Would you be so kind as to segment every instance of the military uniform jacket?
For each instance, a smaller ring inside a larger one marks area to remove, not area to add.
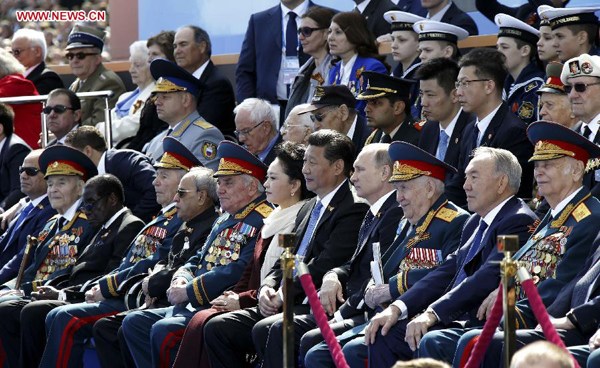
[[[392,142],[397,141],[403,141],[414,145],[418,145],[422,127],[426,124],[423,122],[419,122],[415,123],[411,116],[407,114],[399,129],[397,131],[391,138]],[[365,145],[372,143],[379,143],[381,140],[384,133],[381,129],[375,129],[367,139]]]
[[[263,219],[271,213],[272,207],[266,200],[264,193],[235,214],[226,213],[218,218],[201,250],[189,260],[187,264],[175,273],[174,278],[182,277],[188,281],[186,291],[191,305],[195,308],[207,306],[209,302],[237,283],[253,256],[255,244],[263,224]]]
[[[37,234],[42,230],[49,219],[57,213],[50,205],[46,196],[37,206],[32,209],[22,222],[17,230],[15,222],[11,225],[0,238],[0,265],[2,265],[2,269],[0,269],[0,285],[16,277],[24,254],[27,236],[31,234]],[[11,238],[11,234],[15,231],[17,232]]]
[[[171,304],[167,301],[166,291],[170,285],[172,277],[178,268],[183,265],[195,254],[199,251],[204,244],[212,228],[213,223],[217,220],[218,216],[214,208],[211,207],[189,221],[185,222],[184,226],[176,233],[170,250],[166,260],[162,260],[158,263],[166,267],[150,277],[148,283],[148,293],[150,297],[157,297],[162,299],[161,302],[165,302],[167,306]]]
[[[160,214],[140,231],[129,246],[127,254],[117,269],[99,280],[99,285],[102,295],[106,298],[115,297],[119,296],[118,287],[127,279],[138,274],[147,272],[148,269],[153,267],[159,260],[166,259],[172,243],[174,235],[182,224],[181,220],[176,214],[177,210],[174,203],[172,203],[161,210]]]
[[[355,252],[360,227],[366,212],[369,206],[352,191],[348,180],[346,180],[337,191],[326,208],[325,208],[313,233],[313,237],[306,250],[304,261],[307,265],[316,288],[320,287],[325,273],[347,262]],[[293,253],[297,252],[309,222],[311,211],[317,202],[317,198],[313,198],[302,206],[297,216],[294,231],[297,237],[297,241]],[[267,286],[277,290],[281,284],[282,278],[282,272],[280,266],[280,261],[277,261],[265,279],[260,287]],[[299,305],[305,298],[305,294],[298,278],[294,278],[294,301]]]
[[[505,256],[497,250],[497,236],[509,234],[518,236],[520,246],[526,243],[535,221],[538,219],[524,201],[513,196],[505,203],[489,226],[481,241],[480,249],[470,261],[466,262],[469,251],[472,245],[473,238],[481,219],[480,215],[474,214],[467,220],[462,231],[460,246],[456,253],[452,255],[438,268],[400,297],[408,305],[409,315],[413,316],[430,306],[437,314],[442,324],[447,325],[458,319],[472,321],[476,321],[476,313],[482,302],[493,290],[497,289],[500,278],[500,273],[498,262]],[[462,268],[465,272],[467,277],[459,284],[455,286],[455,279]]]
[[[529,124],[538,119],[538,98],[537,91],[544,83],[545,73],[536,66],[532,61],[521,72],[515,81],[509,73],[505,82],[504,92],[506,95],[506,100],[511,112],[518,116],[524,123]]]
[[[32,261],[27,267],[23,275],[21,288],[27,296],[30,294],[34,287],[43,284],[43,282],[71,272],[72,268],[75,264],[78,256],[83,252],[90,241],[95,234],[97,229],[91,226],[88,221],[86,216],[79,210],[75,212],[73,219],[57,231],[58,221],[60,217],[58,214],[52,217],[37,237],[39,242],[32,255]]]
[[[340,306],[339,310],[343,318],[347,319],[364,312],[367,305],[363,302],[364,296],[364,292],[367,286],[371,276],[370,269],[370,262],[373,258],[372,244],[375,242],[380,242],[380,248],[382,253],[386,251],[393,241],[396,228],[403,214],[401,207],[399,207],[395,197],[395,192],[393,192],[380,208],[361,244],[358,244],[356,249],[351,259],[342,266],[331,270],[336,273],[340,281],[345,287],[346,301]]]
[[[107,90],[113,91],[113,96],[108,99],[110,109],[114,107],[119,96],[125,92],[124,84],[118,75],[112,71],[107,69],[101,64],[100,64],[94,73],[87,78],[84,83],[78,78],[72,83],[69,89],[74,92],[93,92]],[[100,122],[105,121],[105,105],[104,98],[90,98],[86,99],[81,99],[81,110],[82,114],[81,125],[90,125],[94,126]]]
[[[587,188],[582,187],[576,195],[556,217],[552,218],[549,211],[528,241],[512,258],[524,264],[531,276],[545,305],[548,305],[555,300],[562,288],[574,278],[587,258],[592,254],[592,245],[598,233],[598,225],[600,221],[600,202],[592,196]],[[516,314],[518,328],[535,328],[536,321],[526,298],[521,300],[517,303]]]
[[[191,151],[199,160],[206,167],[216,170],[218,165],[217,154],[217,146],[225,138],[218,128],[204,120],[195,110],[179,123],[169,136],[177,139]],[[155,160],[158,160],[164,152],[162,148],[162,142],[167,133],[166,131],[158,135],[151,141],[146,149],[147,154]]]
[[[461,230],[468,217],[468,213],[447,200],[443,194],[436,201],[429,210],[410,231],[404,230],[411,225],[405,217],[398,226],[407,235],[403,237],[399,236],[389,248],[388,253],[384,255],[383,276],[385,280],[389,280],[389,288],[392,299],[396,299],[410,288],[418,281],[444,262],[447,257],[456,250],[459,244]]]

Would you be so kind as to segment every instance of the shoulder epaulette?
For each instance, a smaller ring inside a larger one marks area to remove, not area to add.
[[[82,219],[86,220],[88,219],[86,214],[82,212],[78,212],[78,213],[77,217]]]
[[[172,132],[171,136],[176,137],[178,137],[182,135],[183,133],[188,127],[192,122],[191,120],[185,120],[178,128],[178,129]]]
[[[166,212],[165,212],[164,216],[168,218],[169,217],[170,217],[174,216],[177,212],[177,208],[175,207],[172,208],[172,209]]]
[[[584,203],[580,203],[572,212],[572,215],[574,219],[578,222],[579,222],[590,215],[591,215],[591,211],[588,208]]]
[[[440,209],[437,213],[435,217],[447,222],[450,222],[454,220],[459,214],[459,212],[449,208],[445,207]]]
[[[215,126],[206,121],[201,119],[197,119],[193,124],[197,126],[202,128],[203,129],[209,129],[211,128]]]
[[[255,208],[255,211],[259,213],[263,218],[265,218],[269,216],[273,210],[273,208],[265,203],[263,203],[261,204]]]
[[[377,131],[378,130],[374,130],[367,138],[365,142],[365,145],[367,145],[371,143],[372,143],[373,140]]]

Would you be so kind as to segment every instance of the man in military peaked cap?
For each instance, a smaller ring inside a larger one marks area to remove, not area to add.
[[[157,82],[153,91],[158,117],[169,124],[169,129],[159,134],[145,147],[145,151],[151,158],[158,160],[163,152],[162,142],[165,136],[170,136],[177,139],[195,155],[203,165],[214,170],[217,166],[216,150],[218,145],[224,138],[219,129],[206,121],[196,111],[198,95],[201,87],[199,81],[191,74],[174,63],[163,59],[155,59],[150,66],[151,74]]]
[[[390,143],[393,141],[404,141],[416,145],[418,142],[422,125],[415,124],[412,116],[410,112],[410,92],[414,81],[394,77],[384,74],[373,72],[364,72],[363,76],[368,79],[366,89],[357,96],[357,99],[368,102],[365,109],[368,125],[376,130],[367,138],[366,144],[375,142],[386,143]]]
[[[236,283],[241,277],[245,267],[252,257],[255,243],[263,224],[263,219],[271,213],[272,207],[266,200],[262,183],[265,179],[267,167],[255,156],[241,146],[229,141],[223,141],[218,145],[217,156],[219,160],[218,168],[214,175],[217,179],[217,193],[223,213],[214,223],[212,230],[205,243],[187,263],[174,274],[167,294],[171,307],[131,313],[123,321],[122,331],[137,367],[146,367],[164,365],[171,365],[174,361],[181,337],[188,322],[197,311],[211,307],[210,302]]]
[[[531,159],[535,165],[535,177],[540,195],[544,196],[550,206],[550,210],[538,225],[525,245],[514,254],[513,259],[520,262],[532,277],[544,304],[548,307],[559,295],[560,290],[575,277],[591,253],[594,240],[598,234],[597,225],[600,220],[600,203],[582,183],[585,170],[590,158],[600,157],[600,148],[574,131],[556,123],[540,121],[531,124],[528,128],[527,135],[535,149]],[[517,288],[516,322],[518,329],[533,329],[537,324],[531,306],[518,285]],[[500,366],[501,354],[503,347],[503,334],[497,333],[488,349],[483,366],[488,367]],[[479,334],[482,330],[462,331],[453,338],[457,344],[452,351],[456,351],[455,362],[463,358],[465,347],[471,339]],[[480,317],[488,316],[496,298],[497,290],[484,301],[481,309],[486,311]],[[432,353],[432,357],[439,357]]]
[[[115,271],[101,278],[85,295],[86,302],[62,306],[52,310],[46,318],[46,329],[49,339],[41,361],[42,366],[55,366],[59,360],[67,365],[72,364],[80,364],[83,356],[83,341],[92,336],[94,324],[100,319],[128,310],[124,298],[127,291],[127,280],[146,272],[160,261],[165,261],[173,244],[175,236],[182,224],[174,199],[181,179],[192,167],[200,165],[200,161],[179,142],[172,138],[167,138],[163,144],[165,152],[157,165],[157,175],[153,183],[157,202],[163,207],[157,216],[140,231],[128,247],[128,251],[123,260]],[[71,325],[76,320],[86,321],[73,329]]]
[[[112,71],[105,68],[103,64],[101,55],[104,45],[105,32],[93,27],[82,25],[75,25],[68,37],[65,57],[68,61],[72,72],[76,78],[69,88],[72,92],[91,92],[107,90],[114,93],[109,99],[109,107],[113,108],[119,96],[125,92],[124,84],[118,75]],[[81,125],[94,125],[104,120],[105,103],[103,98],[96,98],[92,99],[81,99]]]
[[[331,129],[346,135],[351,138],[355,146],[357,154],[361,150],[364,145],[367,138],[371,134],[371,129],[367,126],[367,122],[365,117],[357,113],[356,106],[356,99],[346,85],[332,85],[330,86],[317,86],[310,107],[306,108],[301,114],[310,113],[310,117],[315,125],[315,130],[326,129]]]
[[[540,119],[557,123],[569,128],[573,129],[579,120],[574,114],[567,94],[564,88],[564,83],[561,81],[560,76],[563,68],[563,64],[558,62],[549,62],[546,68],[546,73],[547,77],[545,82],[536,92],[539,96],[539,113]]]

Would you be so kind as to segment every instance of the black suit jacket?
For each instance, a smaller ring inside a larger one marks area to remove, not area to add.
[[[22,165],[24,159],[31,150],[28,144],[15,134],[6,137],[6,139],[0,153],[0,208],[7,209],[11,207],[19,201],[24,195],[20,189],[20,184],[18,168]]]
[[[556,299],[547,309],[548,313],[554,317],[559,318],[565,316],[570,310],[572,315],[571,320],[580,332],[589,338],[597,331],[600,320],[600,277],[596,276],[591,285],[591,293],[588,301],[581,305],[572,305],[572,299],[575,286],[590,270],[596,263],[600,261],[600,234],[595,240],[592,249],[596,249],[590,258],[589,256],[583,268],[578,275],[561,290]]]
[[[367,6],[362,14],[365,18],[367,22],[368,27],[374,35],[376,37],[386,34],[391,33],[391,24],[385,21],[383,17],[384,13],[388,11],[395,10],[399,10],[397,6],[389,0],[371,0]]]
[[[590,170],[592,171],[587,172],[584,176],[583,184],[589,189],[593,196],[600,199],[600,181],[596,181],[595,176],[595,170]],[[582,122],[578,122],[572,129],[577,132],[581,134],[581,128],[583,124]],[[600,134],[597,133],[593,141],[596,145],[600,145]]]
[[[394,239],[396,229],[403,214],[402,208],[398,206],[395,191],[384,203],[372,223],[368,233],[362,244],[358,244],[354,254],[351,259],[342,266],[333,269],[341,283],[345,286],[346,301],[340,306],[339,310],[345,320],[346,319],[363,312],[366,306],[362,301],[364,297],[364,291],[371,277],[370,268],[370,261],[373,260],[372,244],[376,242],[380,242],[380,248],[383,255]]]
[[[276,148],[278,144],[282,143],[283,139],[281,135],[282,134],[278,134],[278,137],[275,143],[268,153],[263,161],[264,164],[268,166],[273,162],[276,157],[276,155],[275,148]]]
[[[371,128],[367,126],[367,122],[365,117],[357,113],[357,119],[355,129],[352,138],[355,148],[355,156],[357,156],[364,146],[367,139],[372,132]]]
[[[199,80],[201,85],[197,108],[198,113],[207,121],[220,129],[223,134],[233,136],[235,128],[233,110],[235,106],[235,96],[231,82],[214,65],[210,60],[206,67]]]
[[[55,89],[60,88],[65,88],[62,80],[58,74],[52,70],[47,68],[45,62],[42,62],[35,68],[29,74],[26,78],[30,80],[35,86],[37,90],[40,95],[46,95]]]
[[[106,151],[105,162],[106,172],[114,175],[120,180],[123,185],[125,193],[125,206],[131,209],[132,213],[141,219],[145,222],[149,222],[154,214],[160,210],[160,206],[156,201],[156,193],[152,183],[156,176],[156,171],[148,157],[136,151],[125,149],[110,149]]]
[[[419,123],[414,123],[411,117],[407,115],[401,126],[396,133],[392,137],[392,142],[397,141],[402,141],[410,143],[414,145],[418,145],[419,140],[421,132]],[[375,129],[367,139],[366,144],[375,143],[379,143],[384,133],[381,129]]]
[[[354,252],[357,243],[359,230],[365,214],[369,206],[360,200],[351,189],[350,183],[347,179],[337,191],[321,216],[305,254],[304,261],[307,265],[316,288],[320,287],[325,273],[347,262]],[[297,241],[294,251],[296,253],[306,230],[312,210],[318,200],[314,198],[302,206],[298,214],[294,231],[297,237]],[[267,286],[277,289],[281,283],[282,273],[278,260],[271,271],[266,277],[261,286]],[[295,300],[298,305],[305,297],[303,289],[297,277],[294,281],[294,288]]]
[[[519,242],[521,246],[529,239],[529,228],[537,218],[525,203],[520,199],[513,197],[502,207],[482,239],[482,247],[469,264],[464,264],[472,242],[468,242],[475,232],[481,217],[475,213],[468,219],[463,228],[459,249],[435,270],[419,281],[399,298],[407,305],[410,319],[431,305],[442,323],[448,324],[466,313],[473,317],[483,300],[498,286],[500,274],[497,262],[503,258],[503,254],[498,252],[496,240],[498,235],[512,234],[519,236]],[[454,280],[462,266],[466,270],[467,277],[463,282],[453,288]]]
[[[441,22],[448,23],[462,28],[469,32],[469,36],[478,35],[478,30],[477,26],[474,21],[470,16],[460,9],[453,3],[444,15],[441,20]]]
[[[520,187],[517,196],[523,198],[531,198],[533,186],[533,167],[532,163],[528,162],[533,153],[533,147],[527,138],[526,131],[526,125],[515,115],[510,112],[507,105],[504,101],[492,119],[487,129],[483,134],[480,146],[487,146],[495,148],[503,148],[513,153],[518,160],[523,170]],[[458,173],[446,185],[447,189],[455,193],[461,192],[465,178],[465,170],[471,158],[471,154],[475,146],[474,138],[476,133],[474,124],[469,124],[464,128],[460,153]],[[455,204],[465,207],[466,205],[466,196],[465,200]]]
[[[443,161],[457,169],[459,166],[460,149],[462,142],[463,132],[468,124],[473,124],[475,118],[471,114],[461,111],[449,141],[448,147]],[[435,156],[438,148],[440,127],[439,122],[433,121],[428,121],[422,128],[418,146],[422,149]],[[465,203],[465,194],[461,187],[459,191],[453,191],[454,187],[446,187],[445,193],[449,200],[455,203]],[[454,175],[448,174],[446,179],[446,183],[450,182]]]

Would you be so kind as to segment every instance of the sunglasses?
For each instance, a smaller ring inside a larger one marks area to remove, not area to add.
[[[86,58],[88,56],[95,55],[99,55],[99,53],[87,53],[80,52],[76,53],[68,53],[65,55],[66,59],[68,59],[70,62],[73,58],[77,58],[78,60],[82,60]]]
[[[103,198],[102,197],[94,200],[86,201],[85,201],[81,204],[81,208],[84,212],[88,213],[92,211],[95,207]]]
[[[576,92],[581,93],[585,92],[589,86],[598,85],[600,84],[600,82],[595,82],[597,83],[575,83],[572,85],[566,84],[564,85],[564,89],[567,94],[571,92],[574,89]]]
[[[27,167],[19,166],[18,172],[21,174],[24,172],[27,175],[31,177],[32,177],[38,174],[41,170],[37,168],[33,167]]]
[[[320,30],[327,29],[327,27],[316,28],[308,27],[301,27],[298,29],[298,33],[300,36],[300,34],[305,37],[310,37],[314,31]]]
[[[319,123],[323,121],[325,117],[329,112],[333,110],[333,109],[328,110],[328,111],[315,114],[311,114],[310,117],[313,123],[319,122]]]
[[[187,193],[196,192],[198,191],[196,190],[187,190],[179,188],[177,190],[177,194],[180,198],[184,198]]]
[[[63,105],[57,105],[53,106],[46,106],[42,111],[43,113],[47,115],[51,113],[53,111],[57,113],[57,114],[61,114],[67,111],[68,110],[75,110],[74,108],[65,106]]]

